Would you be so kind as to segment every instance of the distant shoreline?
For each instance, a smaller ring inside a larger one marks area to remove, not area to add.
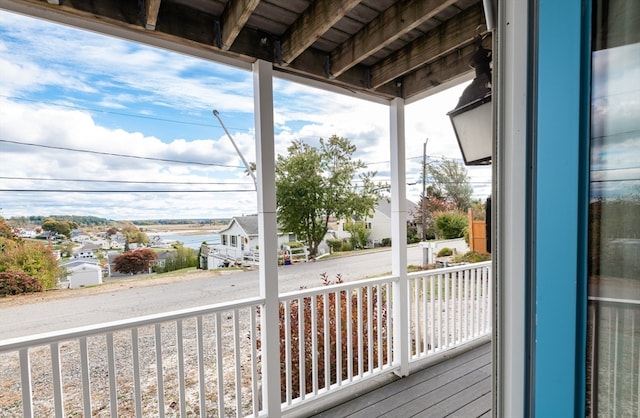
[[[148,235],[168,234],[177,235],[202,235],[218,233],[224,227],[213,227],[209,225],[190,224],[170,225],[158,224],[160,225],[146,225],[141,227],[141,230]]]

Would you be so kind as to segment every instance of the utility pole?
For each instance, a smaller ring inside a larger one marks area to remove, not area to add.
[[[249,165],[240,151],[233,138],[228,131],[220,116],[218,111],[215,108],[213,111],[213,115],[218,119],[226,134],[229,138],[237,153],[240,157],[244,164],[248,172],[251,176],[253,180],[255,187],[257,191],[257,181],[255,175],[251,169],[250,165]]]
[[[422,184],[423,188],[422,193],[422,209],[421,213],[422,233],[422,241],[426,241],[426,150],[428,139],[427,137],[423,145],[423,153],[422,176]]]

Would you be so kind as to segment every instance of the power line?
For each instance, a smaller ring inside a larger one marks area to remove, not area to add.
[[[98,151],[73,148],[40,144],[9,140],[0,139],[0,142],[19,145],[66,151],[86,153],[97,155],[99,155],[137,159],[153,161],[167,162],[183,164],[208,166],[212,166],[230,168],[246,168],[241,166],[223,164],[199,162],[148,157],[114,153],[110,153]],[[364,163],[368,166],[371,165],[391,163],[389,161],[378,161],[380,162]],[[406,160],[420,158],[423,157],[410,157]],[[446,157],[439,157],[442,159],[446,159]]]
[[[18,192],[41,193],[116,193],[120,194],[127,193],[229,193],[250,192],[255,193],[255,190],[251,189],[240,189],[218,190],[160,190],[156,189],[152,190],[93,190],[89,189],[87,190],[65,189],[0,189],[0,192]]]
[[[245,168],[241,166],[228,165],[213,163],[209,163],[177,160],[138,156],[122,154],[102,152],[98,151],[79,149],[39,144],[30,143],[8,140],[0,139],[0,142],[43,148],[85,153],[97,155],[111,156],[136,159],[184,164],[194,165],[211,166],[230,168]]]
[[[150,184],[195,185],[242,185],[251,186],[251,183],[241,182],[186,182],[164,181],[139,181],[117,180],[103,180],[85,179],[51,178],[29,177],[14,177],[0,176],[0,179],[15,180],[53,181],[68,182],[108,183],[140,184]]]
[[[217,128],[221,128],[223,127],[207,123],[191,122],[180,120],[136,114],[93,108],[82,106],[59,103],[48,101],[38,100],[15,96],[9,96],[0,94],[3,98],[34,103],[46,104],[47,105],[72,109],[113,115],[134,118],[187,125]],[[358,136],[357,139],[368,140],[373,140],[386,139],[386,137],[376,137]],[[252,132],[252,128],[228,127],[229,128],[237,131]],[[305,136],[303,137],[298,137],[298,139],[305,140],[317,140],[318,137]],[[422,158],[422,156],[416,156],[414,157],[405,158],[408,160]],[[447,157],[439,157],[435,156],[429,158],[440,158],[444,159]],[[389,163],[387,161],[379,163]],[[380,164],[378,163],[370,163],[373,164]]]
[[[441,156],[428,156],[429,162],[428,160],[428,164],[440,162],[447,160],[458,161],[462,161],[462,159],[460,158],[452,158]],[[388,159],[387,161],[367,162],[365,162],[366,165],[389,164],[391,163]],[[421,154],[420,156],[406,157],[405,160],[413,160],[420,159],[420,161],[423,157]],[[433,161],[435,160],[440,160],[438,161]]]

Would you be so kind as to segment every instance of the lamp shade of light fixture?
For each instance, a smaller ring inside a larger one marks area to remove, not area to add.
[[[456,137],[466,165],[486,165],[491,163],[493,135],[493,126],[491,96],[490,92],[482,97],[465,104],[447,113],[452,123]]]

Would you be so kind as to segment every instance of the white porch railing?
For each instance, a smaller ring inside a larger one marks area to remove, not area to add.
[[[625,299],[589,296],[587,311],[589,319],[587,333],[587,407],[591,411],[586,416],[637,416],[640,406],[640,301],[632,299]]]
[[[410,321],[407,338],[410,362],[428,357],[490,333],[491,279],[490,262],[409,274],[409,294],[399,298],[408,302],[394,307],[392,294],[400,289],[397,277],[387,277],[333,285],[280,295],[280,324],[266,324],[266,329],[260,329],[260,310],[264,300],[255,298],[22,338],[0,341],[0,364],[14,379],[0,382],[0,415],[47,416],[202,416],[264,416],[261,407],[262,392],[266,390],[261,374],[260,351],[263,332],[280,332],[282,410],[291,412],[300,406],[322,401],[325,396],[372,377],[398,369],[401,356],[395,352],[392,337],[400,309],[408,309]]]

